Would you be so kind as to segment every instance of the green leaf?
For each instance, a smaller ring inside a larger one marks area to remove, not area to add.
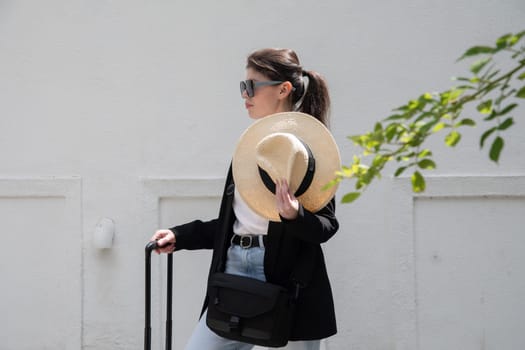
[[[420,99],[428,102],[433,101],[433,97],[432,93],[427,92],[425,93],[424,94],[420,96]]]
[[[417,100],[410,100],[408,106],[409,110],[413,111],[415,110],[422,109],[423,105]]]
[[[485,131],[482,135],[480,139],[480,148],[483,148],[484,144],[484,143],[489,136],[496,130],[497,130],[497,127],[493,127]]]
[[[424,124],[420,127],[419,132],[422,135],[426,135],[428,131],[436,125],[437,121],[435,120],[431,120],[431,121]]]
[[[388,158],[382,155],[376,155],[373,160],[372,162],[372,166],[380,168],[382,168],[384,165],[388,160]]]
[[[525,36],[525,31],[523,31],[519,33],[510,37],[508,40],[508,42],[510,45],[511,46],[515,45],[521,38],[524,34]]]
[[[480,79],[479,77],[475,76],[474,78],[473,76],[470,80],[470,82],[474,84],[479,83]]]
[[[408,109],[407,105],[403,105],[394,109],[393,110],[393,111],[397,111],[405,113]]]
[[[523,86],[523,88],[522,86],[518,92],[517,92],[515,96],[519,98],[525,98],[525,86]]]
[[[415,134],[413,138],[407,143],[410,147],[417,147],[422,144],[425,140],[425,135]]]
[[[495,119],[498,115],[498,113],[494,110],[493,109],[489,116],[486,117],[482,120],[486,121],[489,121]]]
[[[446,105],[449,103],[450,97],[451,92],[449,90],[442,92],[439,96],[441,105],[445,106]]]
[[[401,114],[396,114],[392,115],[386,118],[385,121],[390,121],[394,120],[405,119],[406,117],[405,115]]]
[[[504,35],[497,39],[496,43],[498,50],[505,49],[514,46],[521,38],[525,33],[525,31],[523,31],[517,34],[513,34],[509,33]]]
[[[354,174],[351,168],[348,167],[343,165],[340,170],[336,172],[336,175],[342,177],[350,177],[354,175]]]
[[[496,44],[499,49],[505,48],[508,47],[508,39],[512,37],[512,35],[513,34],[509,33],[507,34],[506,34],[497,39]]]
[[[417,163],[419,168],[424,169],[435,169],[436,167],[436,165],[434,161],[430,159],[423,159]]]
[[[514,124],[514,121],[512,117],[509,117],[502,123],[498,126],[498,130],[505,130]]]
[[[504,146],[504,139],[499,136],[497,137],[496,137],[491,146],[491,148],[489,152],[489,156],[491,160],[497,163],[499,159],[500,154]]]
[[[477,75],[486,65],[488,63],[492,60],[492,57],[488,56],[490,57],[481,58],[483,59],[478,60],[471,65],[470,70],[472,73]]]
[[[452,77],[451,80],[455,81],[459,81],[470,82],[470,79],[472,78],[462,77]]]
[[[429,149],[425,149],[421,151],[417,156],[419,158],[423,158],[427,156],[431,156],[432,154],[432,153]]]
[[[322,191],[329,190],[327,189],[331,188],[341,182],[341,178],[338,178],[334,179],[329,182],[322,187]]]
[[[351,192],[346,194],[345,194],[341,200],[342,203],[350,203],[354,201],[359,197],[361,193],[359,192]]]
[[[492,111],[492,100],[486,100],[488,101],[484,101],[477,106],[477,109],[480,113],[485,114],[490,114]]]
[[[455,130],[453,130],[445,137],[445,141],[446,145],[450,147],[454,147],[460,140],[462,135]]]
[[[475,121],[469,118],[464,118],[466,119],[463,119],[455,125],[456,127],[463,126],[474,126],[476,125]]]
[[[519,105],[515,103],[507,106],[502,110],[496,113],[499,116],[505,115],[506,114],[513,110],[514,108],[518,106]]]
[[[363,146],[366,142],[366,136],[364,135],[351,135],[353,136],[348,136],[348,139],[352,140],[356,145]]]
[[[423,192],[424,191],[426,186],[424,178],[419,171],[415,171],[411,177],[412,187],[413,191],[417,193]]]
[[[390,142],[397,133],[398,128],[399,124],[397,123],[393,123],[389,125],[388,125],[385,130],[385,136],[388,142]]]
[[[399,167],[396,171],[394,175],[396,177],[400,176],[407,168],[407,166],[402,166],[404,167]]]
[[[463,90],[469,90],[476,89],[472,86],[468,85],[461,85],[457,87]]]
[[[416,155],[415,154],[414,152],[410,152],[412,153],[404,154],[400,155],[396,157],[396,159],[398,162],[405,161],[403,162],[407,162]]]
[[[481,54],[489,54],[494,53],[496,49],[491,47],[485,46],[475,46],[470,48],[457,60],[465,59],[463,58],[474,56]]]
[[[413,124],[416,124],[421,121],[430,117],[434,117],[435,120],[435,114],[429,111],[428,111],[420,114],[419,115],[415,120],[414,118]]]
[[[445,123],[441,122],[437,124],[436,124],[434,128],[433,127],[433,132],[435,133],[440,131],[442,129],[447,126]]]
[[[464,90],[457,87],[456,87],[450,90],[450,92],[449,101],[452,102],[454,101],[461,96],[464,92]]]
[[[378,133],[376,132],[382,132],[383,128],[382,124],[378,122],[378,123],[375,124],[374,131],[374,132]]]
[[[524,72],[518,76],[519,81],[520,80],[524,80],[525,78],[525,72]]]

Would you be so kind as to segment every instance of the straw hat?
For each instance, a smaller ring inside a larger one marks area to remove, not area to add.
[[[335,177],[335,172],[340,169],[341,163],[338,148],[333,137],[327,128],[319,121],[308,114],[297,112],[285,112],[271,115],[255,121],[241,136],[235,150],[232,163],[233,175],[237,190],[250,208],[260,215],[274,221],[280,221],[274,193],[276,179],[286,179],[292,192],[305,209],[315,212],[322,208],[332,199],[336,192],[337,185],[325,190],[321,189]]]

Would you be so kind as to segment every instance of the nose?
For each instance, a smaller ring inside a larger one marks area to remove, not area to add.
[[[242,89],[241,96],[243,99],[247,99],[249,97],[246,89],[244,89],[243,91]]]

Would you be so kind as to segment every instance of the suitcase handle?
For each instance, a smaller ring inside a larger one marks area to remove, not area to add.
[[[144,340],[144,350],[151,350],[151,254],[153,250],[159,248],[156,241],[149,241],[145,248],[145,317]],[[173,254],[169,252],[167,260],[167,292],[166,315],[166,335],[165,350],[171,350],[172,336],[172,297],[173,275]]]

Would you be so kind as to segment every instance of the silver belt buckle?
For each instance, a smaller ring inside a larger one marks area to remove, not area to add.
[[[240,244],[241,248],[246,249],[247,249],[251,248],[252,244],[252,241],[253,237],[249,235],[241,235],[240,238]]]

